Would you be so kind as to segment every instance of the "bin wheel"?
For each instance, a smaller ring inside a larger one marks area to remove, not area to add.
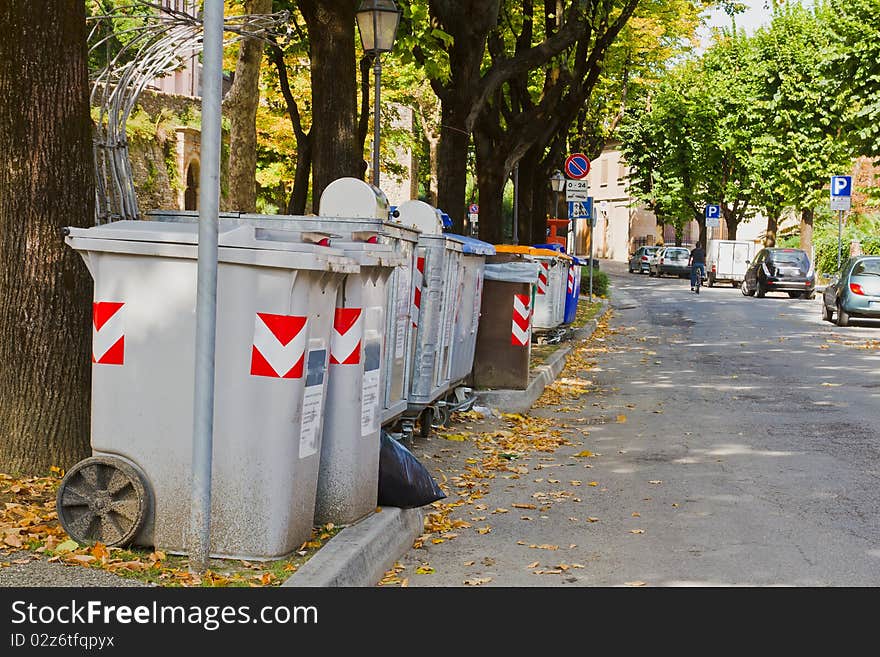
[[[426,438],[430,435],[433,419],[433,413],[431,408],[427,406],[421,413],[419,417],[419,436],[422,438]]]
[[[147,516],[149,504],[148,490],[143,478],[136,468],[119,458],[108,456],[96,456],[82,460],[67,472],[58,489],[56,500],[56,505],[59,521],[66,532],[79,543],[90,544],[100,542],[108,546],[122,547],[128,544],[142,528]]]
[[[432,426],[437,427],[443,427],[447,425],[450,419],[451,414],[447,406],[445,404],[439,405],[433,408],[433,421]]]

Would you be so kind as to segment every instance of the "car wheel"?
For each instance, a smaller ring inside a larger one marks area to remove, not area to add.
[[[788,296],[793,299],[796,298],[800,297],[802,293],[799,292],[789,291]]]
[[[736,288],[740,286],[735,282],[737,281],[731,281],[731,286],[734,288]]]
[[[744,279],[741,284],[740,289],[743,295],[746,296],[752,296],[753,293],[749,290],[747,283]]]
[[[832,313],[827,306],[823,300],[822,307],[822,321],[832,321]]]
[[[633,268],[630,265],[628,268],[628,273],[633,274],[634,272]]]
[[[714,287],[715,281],[715,277],[710,274],[707,279],[707,283],[708,287]]]
[[[814,291],[805,292],[801,295],[803,299],[808,300],[813,300],[815,297],[815,291],[813,290]]]
[[[766,288],[762,285],[760,281],[757,281],[755,295],[758,298],[764,298],[767,292]]]
[[[840,327],[847,327],[849,324],[850,318],[849,314],[843,309],[838,301],[837,310],[836,325]]]

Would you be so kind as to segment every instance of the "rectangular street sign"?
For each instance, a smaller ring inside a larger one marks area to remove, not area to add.
[[[832,176],[830,188],[830,209],[834,211],[849,211],[851,208],[852,182],[852,176]]]
[[[711,204],[705,206],[705,223],[707,227],[720,227],[721,211],[720,205],[715,204]]]
[[[570,219],[584,218],[588,216],[588,209],[586,203],[579,201],[573,201],[568,203],[568,214]]]
[[[586,201],[588,197],[588,184],[586,180],[582,180],[566,179],[566,202],[579,201]]]

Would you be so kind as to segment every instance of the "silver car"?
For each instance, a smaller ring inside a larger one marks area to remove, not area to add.
[[[838,279],[827,285],[823,293],[822,320],[831,321],[834,316],[836,325],[843,327],[847,326],[851,318],[861,317],[872,318],[880,318],[880,256],[861,256],[850,258],[845,264]]]

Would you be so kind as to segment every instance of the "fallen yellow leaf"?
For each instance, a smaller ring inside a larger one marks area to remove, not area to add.
[[[435,569],[428,565],[424,564],[415,569],[415,573],[420,575],[431,574],[435,573]]]
[[[617,422],[620,423],[625,423],[627,420],[627,416],[623,414],[621,414],[617,416]]]
[[[463,581],[464,585],[474,586],[478,586],[489,582],[493,579],[490,577],[483,578],[471,578]]]
[[[646,586],[646,583],[643,581],[633,581],[629,582],[625,582],[625,585],[633,587],[639,587]]]
[[[595,454],[588,450],[584,450],[574,455],[576,457],[591,457]]]
[[[511,507],[522,509],[537,509],[536,505],[532,504],[513,503]]]
[[[646,532],[642,529],[634,529],[629,531],[631,532],[629,533],[638,534],[643,534]]]

